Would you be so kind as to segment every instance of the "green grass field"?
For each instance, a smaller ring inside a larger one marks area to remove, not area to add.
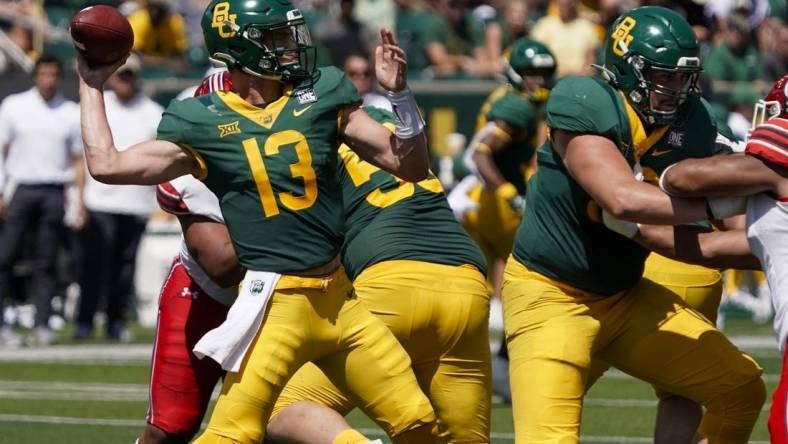
[[[88,443],[132,443],[144,424],[147,402],[148,362],[142,345],[127,346],[120,345],[112,347],[114,353],[122,356],[125,346],[130,352],[130,357],[119,361],[99,356],[85,360],[69,362],[58,357],[30,360],[30,350],[16,358],[0,352],[0,443],[18,444],[47,443],[77,444]],[[598,382],[586,398],[582,426],[583,442],[599,442],[622,443],[650,442],[654,424],[656,402],[650,386],[614,371]],[[511,407],[496,403],[492,418],[493,442],[501,443],[513,442]],[[781,363],[776,349],[769,347],[747,349],[764,367],[770,393],[776,384]],[[767,337],[772,334],[769,326],[754,326],[749,323],[736,320],[729,322],[726,332],[732,335],[758,335]],[[361,413],[354,411],[350,417],[352,423],[370,435],[382,437],[380,430]],[[764,409],[753,435],[752,442],[768,442],[766,423],[768,412]],[[150,330],[135,330],[140,344],[150,343]],[[69,352],[81,355],[97,345],[88,345]],[[69,332],[63,332],[64,340]]]

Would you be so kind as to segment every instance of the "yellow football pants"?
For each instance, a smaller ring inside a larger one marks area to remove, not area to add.
[[[240,372],[227,374],[218,400],[207,428],[195,442],[200,444],[239,443],[261,443],[276,399],[287,382],[305,362],[313,361],[333,383],[352,395],[393,434],[401,433],[435,422],[435,416],[429,401],[420,389],[411,367],[411,361],[392,333],[355,298],[352,287],[344,271],[340,270],[327,278],[309,278],[282,276],[273,294],[264,321],[241,366]]]
[[[677,295],[691,308],[703,315],[711,324],[715,325],[722,294],[722,283],[721,274],[718,270],[676,261],[652,252],[647,259],[644,271],[644,277],[666,288]],[[597,381],[611,365],[600,359],[594,359],[586,383],[586,391]],[[660,399],[671,395],[656,388],[656,394]]]
[[[494,259],[500,259],[505,261],[511,252],[515,236],[521,220],[521,215],[512,209],[507,201],[495,195],[493,191],[486,190],[480,183],[469,192],[469,198],[479,204],[478,208],[466,214],[462,225],[466,231],[482,250],[489,266],[493,263]]]
[[[442,265],[418,261],[394,260],[376,264],[363,271],[353,283],[358,297],[372,313],[387,325],[407,351],[420,386],[429,396],[438,419],[438,431],[441,441],[464,443],[489,443],[489,429],[491,374],[488,330],[489,300],[484,277],[475,267]],[[381,418],[368,412],[368,403],[331,383],[317,366],[307,364],[290,380],[277,401],[274,415],[292,403],[307,400],[327,406],[345,416],[355,405],[360,407],[379,424]],[[369,392],[387,392],[388,381],[371,381],[361,376],[359,381]],[[388,359],[385,350],[375,350],[381,359]]]
[[[765,399],[765,387],[760,377],[762,370],[755,361],[734,346],[702,316],[686,306],[678,295],[647,279],[642,279],[631,289],[608,297],[589,293],[555,281],[528,269],[511,257],[507,264],[503,290],[504,323],[510,357],[510,373],[516,441],[520,443],[578,443],[583,396],[592,359],[600,358],[634,377],[649,382],[662,390],[688,398],[707,408],[698,433],[712,443],[746,443]]]

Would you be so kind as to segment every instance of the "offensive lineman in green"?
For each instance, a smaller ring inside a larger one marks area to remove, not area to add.
[[[343,228],[341,193],[335,171],[338,141],[343,141],[367,161],[410,181],[422,181],[428,173],[427,147],[420,115],[407,85],[405,56],[388,30],[381,30],[382,45],[376,49],[376,74],[397,114],[395,135],[360,110],[360,96],[341,72],[333,67],[314,71],[309,60],[313,52],[301,12],[285,0],[212,0],[201,21],[210,57],[229,66],[235,92],[222,92],[171,103],[163,116],[157,140],[141,143],[121,152],[115,148],[104,110],[102,85],[119,64],[94,69],[79,60],[82,128],[88,166],[93,177],[106,183],[157,184],[188,173],[201,178],[217,196],[240,262],[248,271],[237,304],[247,292],[254,296],[269,291],[269,304],[252,313],[264,319],[237,371],[229,373],[207,429],[195,443],[258,443],[280,390],[296,370],[307,361],[315,361],[334,383],[356,396],[362,409],[381,424],[396,442],[431,442],[435,416],[428,399],[420,390],[407,355],[387,328],[358,302],[338,258]]]
[[[444,442],[489,443],[490,396],[489,299],[484,274],[484,260],[478,248],[454,219],[439,180],[433,176],[415,184],[403,181],[361,159],[344,144],[339,148],[338,175],[341,181],[346,218],[346,238],[341,257],[359,298],[373,314],[385,322],[409,354],[419,383],[432,402],[438,421],[438,434]],[[277,401],[268,430],[268,437],[274,441],[307,444],[354,444],[352,431],[342,417],[355,407],[354,399],[332,384],[316,366],[307,363],[290,380]],[[391,122],[390,113],[374,108],[364,107],[371,116],[382,121]]]
[[[641,276],[648,250],[604,226],[600,208],[615,217],[639,223],[672,224],[712,218],[721,219],[736,213],[729,200],[671,199],[651,185],[639,181],[632,175],[657,176],[669,165],[688,157],[706,157],[714,153],[717,130],[706,103],[697,96],[696,81],[701,68],[698,44],[690,26],[676,13],[660,7],[641,7],[619,17],[608,35],[603,73],[607,82],[588,77],[566,78],[553,87],[546,109],[549,139],[537,152],[538,169],[527,189],[527,208],[506,268],[503,289],[504,322],[509,352],[516,441],[578,443],[582,404],[592,360],[597,357],[665,391],[691,399],[707,408],[697,433],[712,443],[746,443],[766,396],[759,365],[738,350],[708,322],[686,306],[679,296]]]

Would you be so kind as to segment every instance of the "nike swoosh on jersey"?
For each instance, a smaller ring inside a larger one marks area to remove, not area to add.
[[[672,152],[673,149],[671,148],[666,149],[661,151],[655,148],[651,153],[651,154],[652,157],[656,157]]]
[[[303,108],[301,110],[293,109],[293,114],[295,117],[299,117],[301,115],[313,106],[311,105],[310,105]]]

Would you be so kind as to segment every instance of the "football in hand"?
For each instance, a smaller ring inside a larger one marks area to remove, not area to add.
[[[97,66],[113,64],[129,54],[132,48],[134,37],[133,31],[127,19],[115,8],[105,5],[98,5],[85,8],[78,12],[73,18],[70,25],[70,32],[75,47],[90,65]]]

